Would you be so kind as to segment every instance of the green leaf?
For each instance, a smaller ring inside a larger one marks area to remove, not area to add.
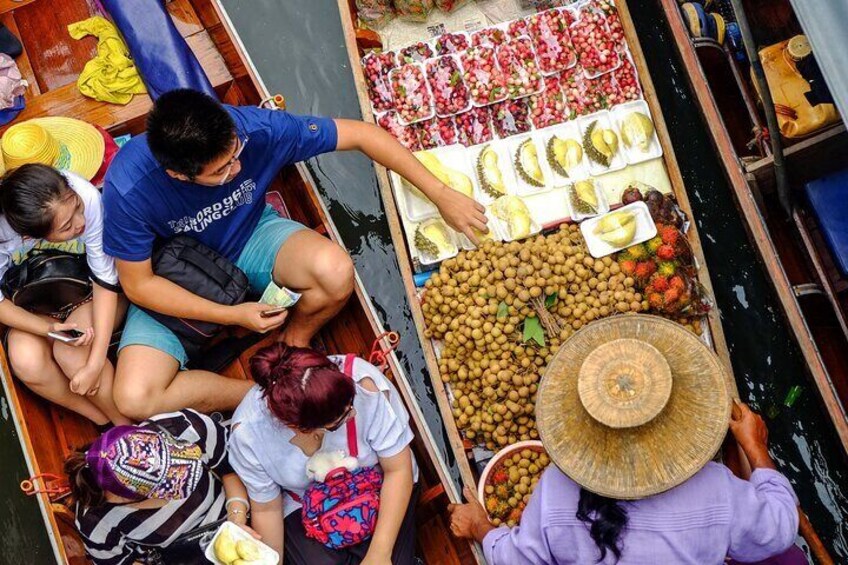
[[[545,346],[545,334],[540,321],[537,317],[529,317],[524,320],[523,337],[523,341],[527,343],[532,340],[536,342],[539,346]]]
[[[449,83],[451,87],[455,87],[461,80],[461,74],[457,71],[455,71],[451,76],[450,82]]]
[[[545,309],[549,309],[556,304],[558,294],[554,293],[552,294],[547,296],[545,300]]]
[[[503,301],[501,301],[498,306],[497,312],[496,316],[498,320],[506,319],[508,315],[508,305]]]

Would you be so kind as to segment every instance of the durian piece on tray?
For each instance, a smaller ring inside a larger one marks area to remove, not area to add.
[[[516,194],[521,195],[529,195],[545,191],[553,188],[552,176],[545,161],[545,152],[533,136],[526,135],[512,138],[508,141],[508,147],[516,180]]]
[[[640,201],[622,207],[614,211],[586,220],[580,224],[580,228],[590,253],[595,258],[603,257],[651,239],[657,235],[657,229],[645,203]]]
[[[468,167],[464,149],[459,146],[451,146],[432,150],[420,151],[413,153],[420,162],[442,182],[461,193],[471,198],[475,198],[473,184],[471,179],[472,173]],[[402,208],[406,216],[410,221],[417,222],[439,216],[438,209],[419,189],[395,173],[392,174],[395,190],[402,192]]]
[[[412,238],[411,245],[421,264],[426,265],[437,263],[458,254],[458,248],[451,229],[440,218],[433,218],[422,222],[412,228]]]
[[[589,178],[576,181],[566,188],[567,199],[569,205],[571,218],[578,222],[591,217],[603,214],[609,211],[609,206],[604,194],[602,186],[596,179]]]
[[[612,119],[620,133],[621,142],[623,155],[628,164],[634,164],[657,158],[663,154],[662,149],[657,137],[655,127],[647,103],[641,99],[614,107],[611,111]]]
[[[576,120],[535,131],[533,135],[537,142],[540,152],[540,159],[544,160],[551,173],[551,181],[554,187],[561,187],[575,181],[584,179],[590,176],[589,164],[583,148],[581,131]]]
[[[540,232],[542,227],[533,219],[530,209],[520,196],[506,195],[497,199],[491,206],[491,210],[497,221],[504,240],[509,241],[519,240]]]
[[[474,229],[474,232],[481,244],[488,240],[499,242],[503,241],[504,238],[500,231],[500,227],[496,219],[494,218],[490,208],[486,208],[485,214],[488,220],[487,226],[489,230],[487,233],[483,233],[478,230]],[[473,250],[478,248],[473,244],[469,238],[462,233],[454,232],[457,241],[461,249],[466,250]]]
[[[584,152],[589,162],[591,175],[596,175],[611,171],[621,169],[627,165],[623,155],[619,135],[613,124],[609,111],[602,111],[583,117],[579,120],[582,136],[581,140]]]
[[[472,148],[468,153],[474,171],[477,191],[476,199],[484,205],[490,204],[498,198],[515,192],[515,182],[512,168],[507,151],[509,147],[504,142],[494,141]]]

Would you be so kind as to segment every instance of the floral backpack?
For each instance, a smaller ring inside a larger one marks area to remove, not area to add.
[[[302,519],[306,535],[320,542],[331,549],[340,549],[354,545],[370,539],[376,526],[383,477],[380,469],[376,467],[365,467],[349,471],[343,466],[328,472],[323,483],[314,482],[306,490],[302,498],[292,492],[288,492],[295,501],[302,504]],[[349,455],[355,458],[358,454],[358,447],[355,418],[350,418],[346,424],[348,448]],[[350,354],[345,357],[344,373],[352,379],[352,369],[355,356]]]

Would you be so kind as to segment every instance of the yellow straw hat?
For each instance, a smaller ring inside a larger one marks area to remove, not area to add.
[[[660,493],[683,483],[704,466],[717,452],[728,429],[731,408],[730,377],[717,357],[699,338],[678,324],[660,317],[644,315],[621,315],[594,322],[576,333],[561,346],[543,375],[537,395],[536,416],[540,437],[553,462],[568,476],[589,491],[616,499],[637,499]]]
[[[50,165],[62,170],[69,170],[89,180],[94,177],[102,164],[105,151],[105,142],[102,135],[94,126],[82,121],[65,117],[49,117],[28,120],[12,126],[4,133],[0,142],[5,168],[10,169],[29,163],[40,163]]]

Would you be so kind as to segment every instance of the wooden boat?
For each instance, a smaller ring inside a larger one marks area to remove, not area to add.
[[[75,87],[76,78],[86,61],[95,54],[93,38],[75,42],[67,34],[66,25],[96,14],[94,3],[83,0],[64,0],[58,3],[47,0],[0,1],[0,21],[23,40],[25,51],[16,61],[30,86],[26,94],[27,107],[17,120],[46,116],[71,116],[101,126],[114,135],[141,133],[151,102],[147,95],[136,96],[127,106],[116,106],[84,98]],[[222,101],[233,104],[256,104],[268,96],[254,73],[216,0],[171,0],[166,6],[181,34],[198,59]],[[416,513],[419,555],[429,563],[462,563],[471,560],[469,545],[450,536],[445,515],[448,498],[455,499],[455,489],[430,438],[427,427],[392,353],[385,356],[392,378],[406,401],[417,436],[413,446],[421,471],[422,494]],[[37,397],[12,376],[4,351],[0,356],[3,384],[31,476],[62,473],[63,458],[72,450],[89,442],[97,435],[91,423]],[[354,297],[320,334],[329,352],[351,352],[366,356],[375,341],[389,348],[381,327],[359,282]],[[284,213],[332,239],[339,240],[318,196],[295,165],[282,170],[269,193],[269,201]],[[82,544],[75,530],[72,511],[60,500],[54,501],[46,491],[36,495],[58,563],[87,563]],[[257,346],[234,362],[224,373],[233,378],[248,378],[247,361]],[[42,492],[46,485],[38,479],[35,487]]]
[[[386,211],[412,311],[450,443],[459,465],[462,480],[476,491],[478,473],[473,462],[472,443],[463,438],[455,423],[447,390],[441,378],[434,344],[425,335],[425,320],[414,278],[414,268],[404,234],[399,207],[389,176],[384,168],[377,166],[377,174]],[[626,0],[615,0],[625,34],[640,79],[645,100],[648,104],[663,151],[663,157],[673,192],[682,210],[691,218],[692,214],[689,200],[668,134],[663,116],[628,8]],[[380,45],[380,38],[375,33],[356,29],[357,13],[353,2],[338,0],[351,63],[360,98],[363,116],[373,120],[365,80],[360,63],[364,50]],[[732,371],[729,354],[717,311],[713,310],[706,316],[712,346],[730,373]],[[711,296],[712,288],[697,229],[693,222],[688,234],[691,247],[699,265],[699,280]]]
[[[790,217],[780,206],[775,188],[774,160],[768,144],[758,143],[748,146],[753,130],[763,127],[765,120],[750,77],[734,59],[728,48],[711,39],[692,39],[681,15],[678,0],[660,0],[688,78],[735,196],[738,208],[783,308],[784,313],[844,448],[848,451],[848,357],[845,353],[848,342],[848,282],[839,274],[814,214],[804,198],[796,196]],[[843,167],[848,157],[848,137],[844,123],[838,122],[805,138],[789,142],[784,151],[792,192],[797,195],[805,183]],[[764,2],[745,0],[742,4],[762,46],[776,43],[803,32],[788,1]]]

